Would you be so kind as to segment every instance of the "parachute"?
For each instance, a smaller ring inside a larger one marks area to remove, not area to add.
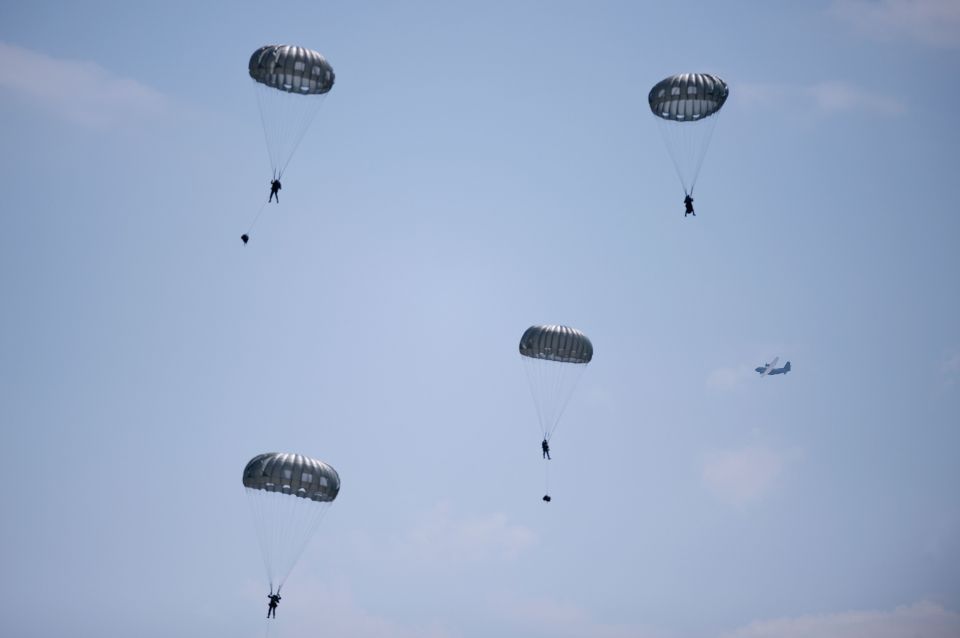
[[[563,412],[586,366],[593,358],[593,346],[589,339],[580,331],[569,327],[556,325],[535,325],[527,329],[522,336],[519,345],[519,350],[528,378],[536,407],[543,440],[543,457],[549,459],[549,442],[558,425]],[[549,464],[545,464],[546,493],[542,499],[550,503],[549,488]]]
[[[258,48],[251,56],[248,67],[250,76],[254,81],[274,179],[280,179],[296,149],[316,115],[325,95],[332,89],[335,77],[332,67],[320,53],[301,47],[285,45],[269,45]]]
[[[658,119],[661,131],[686,195],[692,195],[694,187],[716,123],[718,113],[727,99],[729,90],[725,82],[717,76],[709,74],[678,74],[660,81],[649,91],[648,100],[651,111]]]
[[[321,461],[297,454],[267,453],[256,456],[248,462],[243,472],[243,482],[251,509],[267,573],[271,592],[280,590],[340,489],[339,475],[332,467]]]
[[[580,331],[569,327],[556,325],[536,325],[527,329],[521,338],[519,348],[531,388],[538,415],[540,426],[544,439],[549,440],[558,425],[563,412],[583,371],[593,357],[593,346],[589,339]]]

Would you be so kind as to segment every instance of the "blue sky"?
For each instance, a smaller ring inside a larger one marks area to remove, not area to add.
[[[960,6],[947,0],[840,0],[808,3],[450,2],[234,2],[229,9],[183,2],[6,3],[0,10],[0,129],[3,138],[0,254],[0,412],[8,487],[0,497],[1,593],[12,609],[0,621],[0,634],[14,636],[263,636],[266,577],[240,479],[245,461],[264,451],[291,451],[324,459],[340,472],[343,489],[285,587],[271,635],[580,637],[953,636],[960,634],[960,285],[960,222],[953,192],[960,132],[952,106],[960,101]],[[269,163],[246,59],[267,43],[296,43],[324,53],[338,79],[285,174],[281,204],[266,208],[247,247],[238,241],[268,193]],[[645,100],[648,89],[668,74],[715,72],[731,87],[696,187],[697,217],[684,219],[681,187]],[[516,347],[523,330],[536,323],[570,324],[589,335],[596,349],[552,444],[551,503],[545,506],[536,414]],[[751,369],[775,356],[793,361],[790,375],[759,379]]]

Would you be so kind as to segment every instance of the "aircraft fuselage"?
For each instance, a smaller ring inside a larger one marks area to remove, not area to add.
[[[785,366],[779,368],[775,368],[771,369],[767,372],[769,366],[763,366],[755,368],[755,371],[763,376],[770,376],[780,374],[785,374],[791,371],[791,363],[788,361]]]

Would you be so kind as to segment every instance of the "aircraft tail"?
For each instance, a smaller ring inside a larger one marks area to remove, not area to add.
[[[791,365],[790,361],[787,361],[784,367],[784,373],[790,372],[791,370]]]

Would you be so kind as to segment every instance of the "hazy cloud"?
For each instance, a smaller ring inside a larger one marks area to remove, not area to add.
[[[948,355],[942,365],[942,369],[945,374],[952,375],[960,373],[960,352],[955,352],[954,354]]]
[[[949,352],[945,354],[940,366],[941,376],[941,383],[943,388],[950,389],[960,381],[960,352]]]
[[[871,92],[851,84],[840,82],[824,82],[807,87],[807,91],[819,109],[826,112],[855,111],[870,112],[885,115],[895,115],[905,112],[905,106],[894,98]]]
[[[164,116],[171,108],[171,101],[158,91],[135,80],[116,75],[94,63],[56,58],[28,49],[0,42],[0,91],[16,95],[31,105],[42,107],[60,118],[89,127],[102,128],[147,121]]]
[[[752,445],[741,449],[716,451],[709,454],[703,466],[702,477],[705,484],[718,498],[733,505],[742,506],[759,500],[769,493],[781,475],[789,459],[788,455],[760,445]]]
[[[283,618],[287,630],[283,635],[314,635],[318,633],[318,619],[322,619],[321,635],[348,636],[352,638],[455,638],[461,634],[445,626],[440,621],[427,621],[421,624],[412,625],[374,613],[360,605],[349,592],[323,585],[302,583],[298,584],[297,599],[283,600],[280,614],[287,612]]]
[[[846,82],[834,81],[825,81],[820,83],[805,85],[772,84],[768,83],[742,83],[737,86],[738,99],[747,105],[766,107],[775,107],[802,112],[812,112],[824,115],[859,112],[887,116],[892,116],[904,113],[906,109],[905,104],[896,98],[880,94]]]
[[[657,638],[666,635],[650,628],[633,625],[606,623],[596,620],[584,609],[572,603],[558,601],[546,598],[519,600],[512,598],[500,600],[496,605],[509,624],[517,623],[530,634],[554,636],[560,638]]]
[[[448,503],[440,503],[425,515],[408,534],[404,543],[403,551],[421,560],[432,559],[446,563],[459,560],[512,559],[537,542],[537,534],[525,527],[508,523],[505,515],[497,513],[484,516],[470,516],[459,518],[453,513]]]
[[[960,47],[960,3],[955,0],[835,0],[829,10],[832,15],[847,23],[855,30],[873,38],[890,41],[898,39],[906,39],[937,47]]]
[[[820,638],[953,638],[960,635],[960,614],[945,609],[939,605],[927,601],[908,606],[898,607],[891,611],[850,611],[832,614],[810,615],[796,617],[757,621],[723,636],[727,638],[807,638],[813,636]]]
[[[716,369],[710,372],[707,377],[706,384],[708,388],[716,390],[731,390],[739,386],[756,374],[751,367],[747,365],[736,367],[727,367]]]

